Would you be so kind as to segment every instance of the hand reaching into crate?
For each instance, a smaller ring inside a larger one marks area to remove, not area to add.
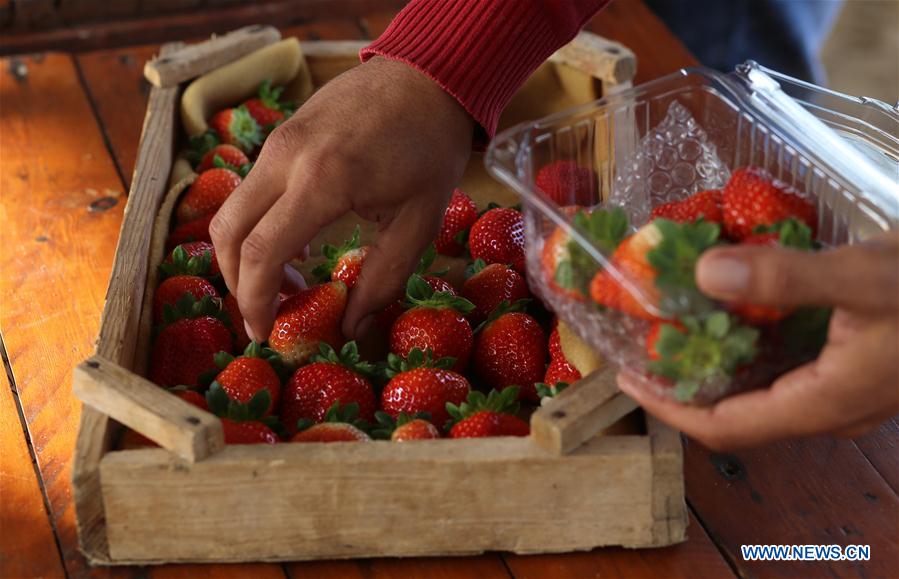
[[[811,254],[761,247],[710,250],[697,265],[697,283],[707,295],[731,302],[753,302],[781,306],[834,306],[827,343],[817,359],[779,378],[771,387],[727,398],[711,407],[685,406],[653,395],[624,375],[619,376],[619,387],[652,414],[715,450],[758,445],[776,440],[823,433],[857,437],[899,412],[899,337],[899,274],[899,234],[891,233],[862,244]]]
[[[445,206],[470,157],[474,122],[460,104],[430,79],[404,64],[377,57],[328,83],[267,139],[253,171],[228,199],[211,223],[210,230],[222,272],[230,290],[235,293],[251,334],[264,340],[272,329],[285,263],[302,254],[318,231],[350,211],[379,224],[380,231],[367,256],[342,324],[345,335],[359,335],[359,326],[368,315],[395,300],[418,263],[419,256],[436,235]]]

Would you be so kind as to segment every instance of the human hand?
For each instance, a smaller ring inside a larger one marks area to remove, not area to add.
[[[435,237],[451,192],[461,177],[470,154],[474,123],[460,104],[430,79],[405,64],[376,57],[330,81],[268,137],[251,172],[217,213],[209,228],[226,284],[237,300],[251,336],[264,341],[272,329],[287,261],[304,257],[308,244],[320,230],[350,211],[380,226],[350,298],[343,322],[343,333],[354,338],[364,331],[368,315],[399,297],[423,250]]]
[[[619,387],[653,415],[716,451],[751,446],[786,438],[825,433],[854,437],[873,428],[899,411],[899,234],[891,233],[860,244],[812,254],[767,247],[739,247],[715,249],[702,256],[697,268],[697,283],[704,293],[725,301],[789,306],[812,305],[834,307],[826,344],[817,359],[780,377],[769,388],[736,395],[707,408],[681,405],[648,393],[624,373],[619,376]]]

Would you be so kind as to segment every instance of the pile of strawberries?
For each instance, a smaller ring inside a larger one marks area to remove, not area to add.
[[[815,234],[818,218],[814,204],[759,168],[747,167],[736,169],[723,189],[701,191],[683,200],[653,207],[651,221],[633,232],[623,209],[586,208],[571,204],[563,208],[574,224],[608,259],[601,265],[561,227],[556,228],[544,241],[541,256],[541,270],[548,288],[563,299],[595,304],[601,311],[623,322],[622,316],[648,322],[644,340],[648,362],[646,369],[649,376],[664,386],[680,401],[703,401],[703,389],[718,391],[754,364],[766,362],[763,342],[791,345],[801,341],[818,343],[826,329],[827,312],[789,309],[754,303],[718,304],[702,294],[696,286],[694,269],[703,251],[726,244],[783,246],[802,251],[816,250]],[[567,168],[564,187],[543,190],[561,204],[565,203],[556,191],[569,195],[580,187],[587,187],[596,180]],[[538,185],[544,172],[554,166],[550,165],[537,176]]]
[[[383,346],[364,357],[355,341],[346,341],[340,330],[345,308],[369,249],[360,243],[359,230],[341,246],[323,246],[324,261],[313,271],[315,285],[293,295],[283,295],[272,333],[265,343],[250,342],[235,299],[224,285],[207,229],[212,216],[247,172],[264,134],[286,117],[289,107],[277,102],[278,91],[265,84],[260,90],[261,97],[215,115],[210,123],[214,130],[191,144],[199,177],[180,200],[153,304],[154,337],[149,379],[183,399],[221,417],[228,444],[299,442],[366,441],[375,438],[400,440],[528,435],[527,410],[580,377],[563,356],[555,330],[547,339],[552,317],[532,297],[524,276],[524,236],[522,215],[518,209],[490,206],[482,212],[463,191],[454,191],[440,231],[406,286],[405,295],[375,315],[373,343]],[[431,269],[437,254],[471,259],[464,284],[457,288]]]

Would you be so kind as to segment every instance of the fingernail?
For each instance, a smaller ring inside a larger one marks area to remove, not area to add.
[[[717,256],[711,255],[699,261],[696,274],[698,284],[702,290],[719,297],[738,296],[745,292],[750,280],[750,268],[748,263],[741,259],[723,255]]]
[[[255,337],[254,333],[252,329],[246,320],[244,320],[244,324],[246,332],[251,341],[258,341]]]
[[[373,322],[373,315],[368,315],[363,318],[357,323],[354,334],[354,339],[360,339],[366,335],[370,329]]]

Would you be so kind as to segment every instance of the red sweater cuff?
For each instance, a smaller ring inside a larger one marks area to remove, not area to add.
[[[590,16],[600,9],[609,0],[414,0],[397,15],[383,34],[359,54],[363,61],[377,55],[409,64],[436,82],[457,100],[481,127],[475,140],[476,147],[482,148],[495,133],[500,114],[515,92],[544,60],[573,37]]]

